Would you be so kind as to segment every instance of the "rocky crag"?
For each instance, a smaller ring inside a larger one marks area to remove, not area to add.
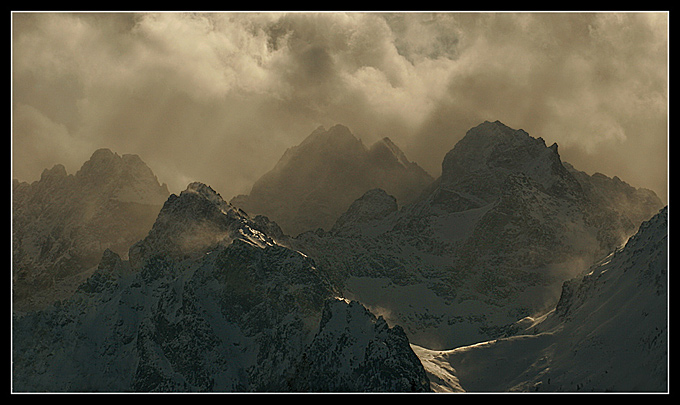
[[[40,308],[57,299],[66,298],[94,270],[106,248],[125,256],[130,246],[147,234],[169,192],[165,184],[160,184],[151,170],[137,155],[125,154],[121,156],[105,148],[94,152],[90,159],[73,175],[68,173],[62,164],[43,171],[40,180],[30,183],[14,180],[12,200],[13,266],[13,302],[15,311]]]
[[[344,126],[336,125],[327,130],[322,127],[317,128],[300,144],[287,150],[273,169],[261,177],[253,186],[249,194],[234,197],[230,202],[252,215],[262,214],[279,224],[285,233],[294,236],[302,232],[319,228],[328,230],[349,205],[367,191],[374,188],[382,188],[395,196],[400,205],[411,203],[434,179],[415,163],[408,160],[403,152],[388,138],[384,138],[368,148]]]
[[[304,253],[287,248],[267,233],[278,228],[263,217],[252,219],[226,202],[208,186],[195,182],[179,195],[170,195],[148,235],[129,249],[129,261],[107,249],[96,271],[70,298],[43,310],[15,316],[13,326],[13,387],[15,391],[88,392],[92,391],[191,392],[282,392],[297,391],[362,392],[429,391],[429,381],[402,328],[390,326],[359,303],[340,298],[336,288]]]

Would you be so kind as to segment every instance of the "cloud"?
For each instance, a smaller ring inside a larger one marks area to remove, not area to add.
[[[413,159],[437,176],[442,158],[471,127],[486,119],[498,120],[560,145],[562,156],[583,170],[617,175],[637,186],[649,187],[665,197],[667,137],[667,13],[540,13],[536,14],[418,13],[17,13],[13,15],[14,173],[29,180],[39,177],[38,166],[60,163],[77,168],[97,147],[109,147],[120,153],[138,153],[175,193],[185,188],[187,180],[205,181],[227,198],[246,191],[261,174],[272,168],[285,149],[297,144],[319,125],[345,124],[367,144],[388,135]],[[51,130],[60,141],[37,159],[29,146]]]
[[[523,128],[531,134],[559,144],[562,157],[587,172],[601,171],[611,176],[618,175],[635,185],[652,188],[664,198],[666,193],[667,85],[667,21],[660,15],[637,14],[492,14],[465,17],[469,20],[461,21],[461,29],[466,33],[459,43],[457,66],[450,78],[447,94],[421,128],[417,139],[427,139],[431,145],[445,149],[447,143],[455,143],[468,128],[485,119],[498,119],[515,128]],[[421,160],[429,153],[425,148],[410,155]],[[650,170],[650,161],[655,161],[656,169]]]
[[[62,157],[67,168],[73,173],[81,167],[71,164],[85,153],[93,153],[92,146],[87,139],[77,139],[72,136],[65,125],[53,121],[34,107],[16,102],[13,106],[13,124],[15,132],[25,135],[13,138],[13,148],[22,152],[12,157],[16,159],[23,159],[20,165],[15,165],[14,176],[18,178],[39,178],[43,170],[50,168],[55,165],[54,155]],[[26,159],[27,155],[31,159]]]

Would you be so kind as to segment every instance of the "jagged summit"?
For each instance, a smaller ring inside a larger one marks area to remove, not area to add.
[[[296,235],[304,231],[322,228],[328,230],[353,201],[370,189],[381,188],[397,198],[398,203],[402,205],[413,201],[434,179],[415,163],[409,161],[403,152],[388,138],[379,141],[370,148],[366,148],[361,140],[357,139],[346,126],[338,124],[327,130],[323,127],[318,127],[302,143],[287,150],[273,169],[256,181],[248,195],[240,195],[231,200],[232,204],[251,214],[263,214],[276,221],[287,234]]]
[[[67,173],[63,164],[57,164],[43,171],[40,180],[30,183],[13,181],[13,256],[14,300],[15,308],[32,308],[62,297],[72,292],[77,282],[95,266],[107,248],[124,256],[131,245],[146,235],[169,193],[165,184],[161,185],[152,171],[137,155],[125,154],[121,156],[108,149],[97,149],[74,175]]]
[[[354,136],[348,127],[340,124],[337,124],[326,130],[324,126],[320,126],[315,130],[299,145],[300,147],[311,144],[318,143],[328,144],[329,143],[335,143],[340,144],[344,143],[353,144],[351,143],[359,144],[362,142]]]
[[[281,231],[276,224],[263,217],[250,218],[247,214],[223,200],[220,194],[204,183],[192,182],[178,195],[173,194],[167,199],[149,233],[146,237],[132,246],[129,252],[130,262],[133,267],[139,267],[150,257],[161,254],[177,258],[195,257],[220,245],[230,244],[235,238],[257,246],[273,245],[277,242],[266,234],[270,233],[275,236],[281,235]]]
[[[274,176],[277,172],[285,171],[288,166],[298,166],[305,163],[299,161],[314,156],[322,157],[326,159],[355,159],[366,149],[361,140],[357,139],[346,126],[338,124],[327,130],[323,126],[319,126],[298,145],[288,148],[277,163],[274,169],[264,176]],[[260,182],[255,182],[252,193],[257,193]]]
[[[497,199],[499,190],[510,174],[523,174],[539,185],[550,194],[576,197],[581,193],[580,186],[576,180],[562,164],[556,144],[548,147],[542,138],[534,138],[522,129],[515,130],[498,121],[492,122],[487,121],[470,129],[466,134],[445,157],[442,164],[441,187],[448,191],[456,191],[460,197],[469,201],[472,206],[480,206]]]
[[[156,223],[163,224],[166,216],[177,216],[177,219],[183,221],[210,221],[217,215],[223,215],[235,210],[232,206],[224,201],[219,194],[209,186],[203,183],[197,182],[192,182],[178,195],[173,194],[169,196],[159,214],[159,218]]]
[[[552,162],[560,157],[555,153],[556,147],[548,148],[542,138],[534,138],[522,129],[516,130],[509,127],[498,121],[492,122],[486,121],[483,123],[470,129],[462,139],[446,155],[442,163],[442,177],[444,182],[450,182],[463,175],[476,173],[482,171],[497,170],[505,172],[510,171],[522,171],[530,168],[529,165],[538,159],[544,157]]]
[[[633,227],[650,218],[663,205],[661,201],[654,191],[642,188],[635,188],[619,178],[618,176],[609,177],[601,173],[596,173],[589,175],[584,172],[578,170],[567,162],[563,162],[564,167],[578,180],[589,199],[599,205],[606,207],[619,213],[628,219]]]
[[[222,199],[221,195],[209,186],[203,183],[199,182],[191,182],[181,194],[196,194],[202,198],[217,206],[222,210],[232,210],[235,208],[229,204]]]
[[[101,182],[110,181],[110,178],[118,173],[122,170],[122,158],[117,154],[106,148],[102,148],[97,150],[93,153],[88,161],[86,161],[76,173],[76,177],[93,182]]]
[[[48,179],[63,178],[68,176],[65,166],[61,164],[56,164],[50,169],[44,169],[41,175],[41,181],[48,181]]]
[[[140,202],[152,204],[162,204],[169,194],[166,184],[160,184],[153,172],[137,154],[127,154],[119,155],[109,149],[102,148],[95,151],[76,173],[75,177],[85,186],[103,190],[113,198],[125,202]]]

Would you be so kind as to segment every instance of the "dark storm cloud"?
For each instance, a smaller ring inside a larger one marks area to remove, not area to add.
[[[443,156],[468,129],[484,120],[498,120],[560,145],[561,156],[583,170],[618,176],[636,186],[652,188],[665,200],[667,176],[667,13],[584,14],[364,13],[202,13],[118,14],[14,13],[13,18],[13,176],[23,180],[36,180],[43,168],[62,162],[73,173],[96,148],[108,147],[119,153],[138,153],[176,193],[194,179],[209,183],[227,198],[247,191],[254,181],[273,166],[285,149],[302,141],[316,126],[343,123],[367,144],[388,135],[412,158],[436,176]]]

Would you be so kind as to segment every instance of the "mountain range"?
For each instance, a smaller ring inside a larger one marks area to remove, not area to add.
[[[594,262],[621,245],[636,231],[642,217],[651,218],[663,205],[652,191],[634,188],[620,181],[600,174],[590,176],[562,163],[556,145],[546,146],[542,138],[533,138],[524,131],[512,129],[499,122],[484,122],[467,133],[443,159],[441,176],[413,203],[398,209],[393,198],[383,191],[373,190],[356,200],[329,231],[304,232],[293,240],[293,246],[320,261],[345,294],[360,301],[393,323],[404,327],[413,343],[434,349],[445,349],[495,338],[507,332],[508,326],[518,319],[548,310],[556,304],[564,281],[581,274]]]
[[[345,392],[368,391],[662,391],[667,389],[667,285],[667,209],[652,191],[632,187],[617,177],[585,173],[562,161],[556,146],[495,121],[472,127],[443,159],[441,176],[434,180],[386,138],[367,149],[344,125],[318,129],[299,145],[288,150],[272,170],[255,183],[250,193],[227,202],[208,185],[193,182],[180,195],[169,194],[138,157],[98,150],[74,177],[57,165],[34,184],[14,182],[13,228],[14,242],[13,388],[18,391],[300,391]],[[77,281],[69,291],[53,292],[58,282],[43,282],[41,306],[16,305],[37,294],[24,287],[57,275],[58,263]],[[102,241],[98,261],[80,259],[82,240]],[[71,193],[90,203],[90,211],[67,199]],[[143,220],[115,208],[120,207],[136,207]],[[84,264],[69,266],[62,257],[71,255]],[[54,248],[56,235],[72,250]],[[638,320],[626,333],[625,319]],[[134,171],[123,163],[135,161]]]

